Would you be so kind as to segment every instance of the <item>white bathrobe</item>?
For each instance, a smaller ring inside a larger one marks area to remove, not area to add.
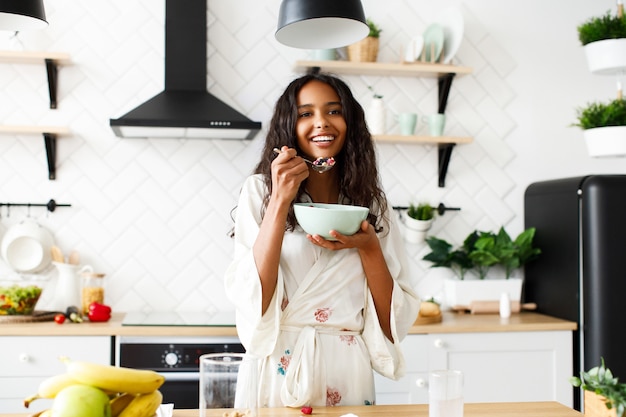
[[[400,343],[417,316],[419,301],[410,286],[406,254],[394,217],[390,211],[391,229],[379,234],[382,249],[394,282],[391,315],[392,343],[385,337],[381,329],[357,249],[331,251],[313,245],[300,227],[284,236],[275,294],[266,313],[261,316],[261,286],[252,251],[261,223],[261,209],[265,186],[259,174],[247,179],[242,189],[236,213],[234,259],[227,271],[225,281],[227,295],[236,306],[236,321],[238,334],[248,353],[261,358],[259,389],[259,407],[365,405],[376,403],[372,369],[389,378],[396,379],[404,374],[404,361]]]

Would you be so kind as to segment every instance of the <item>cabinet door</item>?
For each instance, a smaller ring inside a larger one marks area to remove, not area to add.
[[[475,333],[429,335],[430,340],[429,355],[430,369],[456,369],[464,372],[464,392],[465,402],[498,402],[557,401],[571,407],[573,402],[573,389],[569,383],[569,379],[572,375],[572,333],[568,331],[543,331],[537,332]]]
[[[2,336],[0,340],[2,351],[0,358],[0,407],[0,413],[21,413],[37,411],[50,407],[51,400],[36,400],[27,411],[23,406],[23,398],[36,393],[39,383],[46,377],[65,372],[65,365],[59,360],[59,356],[65,356],[73,360],[88,361],[103,364],[111,364],[111,353],[112,339],[108,336],[63,337],[25,336]]]
[[[400,379],[395,381],[375,373],[376,395],[376,403],[380,405],[387,404],[403,404],[428,403],[427,385],[428,355],[429,343],[427,335],[408,335],[401,343],[404,355],[406,366],[406,374]]]

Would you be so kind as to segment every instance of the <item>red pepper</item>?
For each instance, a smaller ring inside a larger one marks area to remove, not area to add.
[[[111,307],[100,303],[94,302],[89,305],[89,309],[88,316],[89,320],[93,322],[103,322],[108,321],[111,317]]]

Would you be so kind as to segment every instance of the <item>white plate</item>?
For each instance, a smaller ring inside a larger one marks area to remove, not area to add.
[[[444,31],[444,54],[443,63],[448,64],[456,54],[462,42],[464,31],[464,22],[462,14],[459,8],[455,7],[450,7],[439,12],[435,20],[435,22],[441,25]]]
[[[424,43],[424,38],[420,35],[419,35],[412,38],[409,42],[406,47],[405,56],[404,60],[407,62],[413,62],[419,59],[422,52],[423,47]]]
[[[428,26],[425,31],[423,35],[424,41],[425,59],[427,62],[431,62],[431,45],[434,45],[434,56],[432,61],[436,62],[441,54],[444,44],[444,32],[443,27],[439,24],[435,23]]]

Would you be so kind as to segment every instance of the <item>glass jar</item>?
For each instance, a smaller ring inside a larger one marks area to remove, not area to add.
[[[104,294],[103,279],[106,274],[89,272],[83,274],[82,301],[82,311],[84,315],[87,315],[89,311],[89,305],[93,302],[104,303]]]

